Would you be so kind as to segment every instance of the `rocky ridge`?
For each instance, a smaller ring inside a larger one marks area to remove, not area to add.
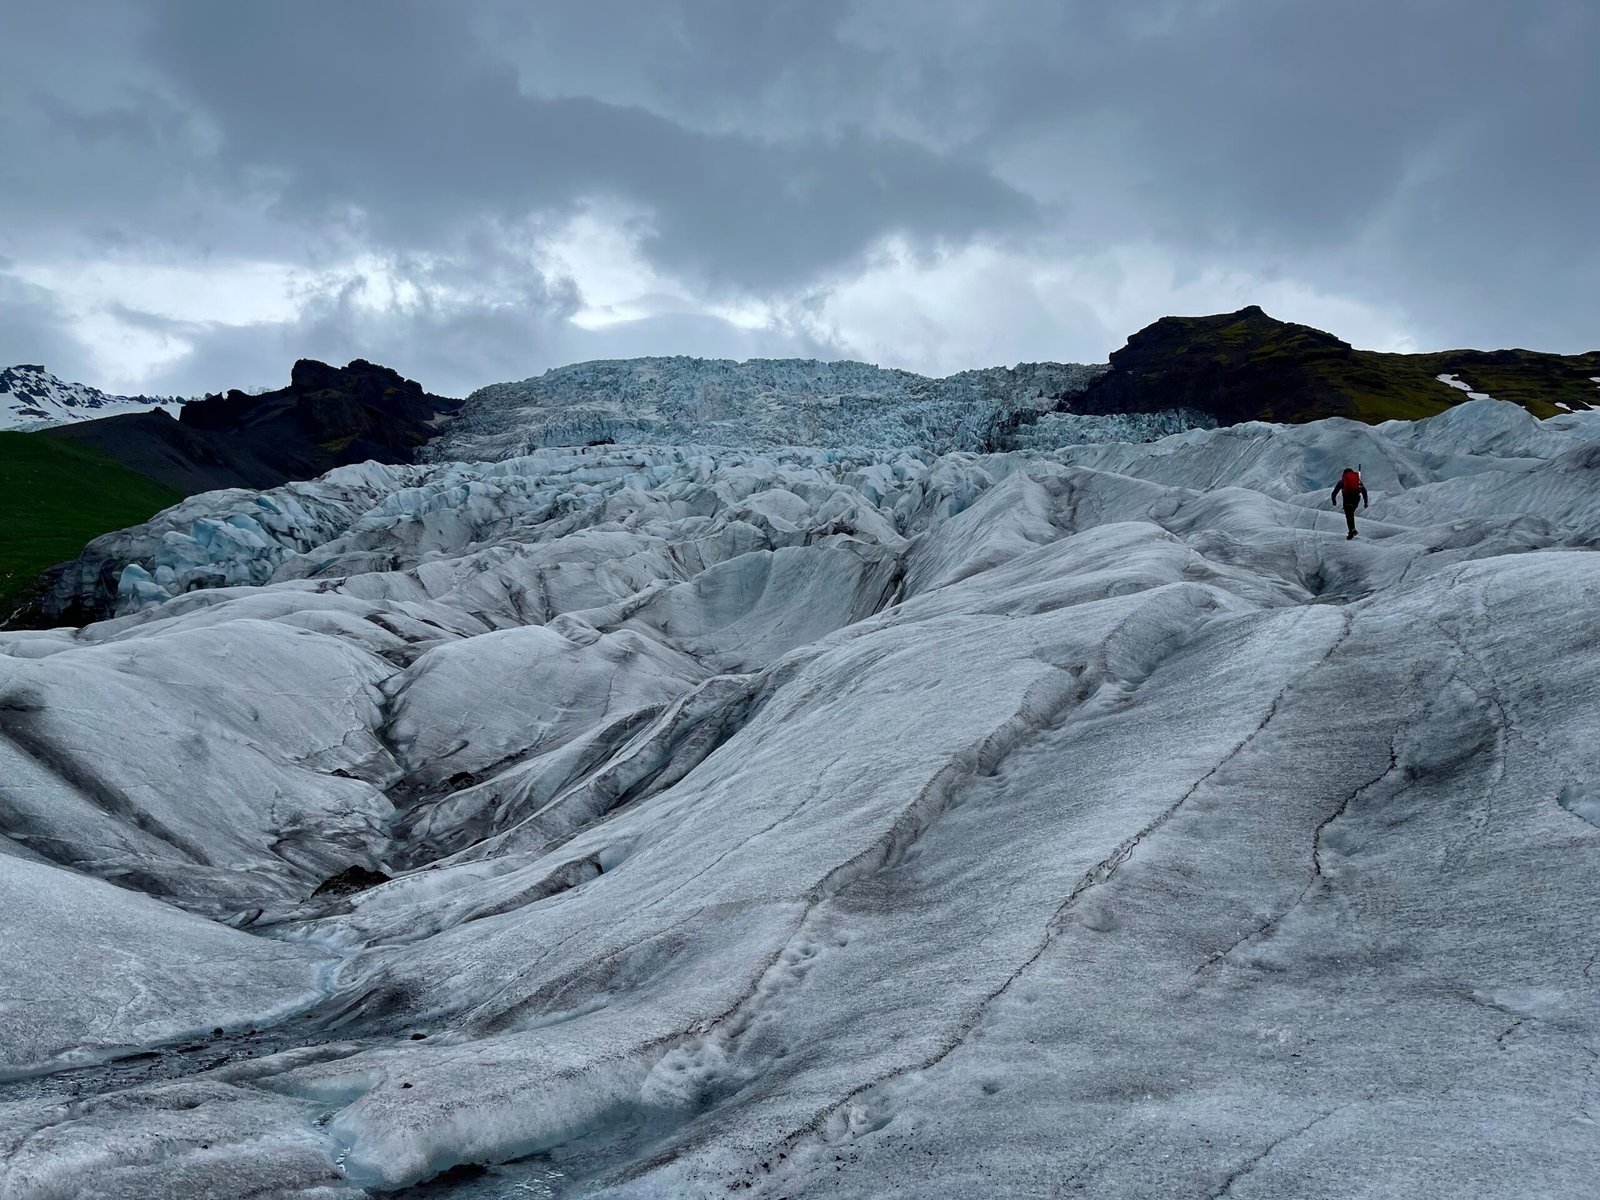
[[[1567,356],[1517,349],[1492,351],[1458,350],[1421,354],[1399,354],[1358,350],[1336,336],[1308,326],[1279,321],[1253,305],[1233,313],[1199,317],[1165,317],[1133,334],[1110,358],[1110,367],[1064,406],[1074,413],[1101,415],[1192,410],[1223,426],[1253,420],[1295,423],[1337,416],[1374,423],[1394,419],[1415,420],[1437,414],[1473,395],[1518,403],[1539,418],[1600,406],[1600,351]]]

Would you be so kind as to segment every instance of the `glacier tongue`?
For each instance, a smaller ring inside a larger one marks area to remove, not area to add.
[[[1108,368],[1060,363],[1030,363],[966,371],[938,379],[857,362],[804,359],[712,360],[680,356],[585,362],[550,370],[536,378],[478,389],[429,452],[436,460],[510,458],[541,447],[609,443],[699,444],[767,448],[786,446],[885,447],[916,445],[937,452],[1060,444],[1031,423],[1083,389]],[[1087,440],[1081,430],[1116,431],[1127,437],[1151,425],[1142,413],[1134,418],[1078,418],[1079,426],[1053,426],[1060,440]],[[1194,421],[1163,413],[1158,418],[1185,428]],[[1031,430],[1025,443],[1018,430]]]
[[[80,629],[0,634],[0,892],[26,951],[0,985],[0,1062],[36,1077],[0,1084],[0,1195],[343,1195],[399,1189],[442,1174],[437,1195],[1100,1195],[1585,1195],[1600,1166],[1600,986],[1595,906],[1599,611],[1600,423],[1584,413],[1540,423],[1515,406],[1477,400],[1417,425],[1253,425],[996,455],[881,449],[548,448],[499,461],[351,467],[270,492],[199,495],[101,547],[124,577],[120,616]],[[252,1028],[252,1057],[169,1065],[145,1081],[82,1062],[165,1046],[211,1027]],[[1374,500],[1353,543],[1327,492],[1343,465],[1359,463]],[[351,864],[393,877],[363,891],[311,894]]]

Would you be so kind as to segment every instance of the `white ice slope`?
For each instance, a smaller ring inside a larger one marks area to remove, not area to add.
[[[0,429],[35,430],[68,423],[160,408],[175,416],[185,401],[180,397],[112,396],[86,384],[64,382],[38,365],[18,365],[0,369]]]
[[[0,846],[25,907],[4,910],[37,950],[0,996],[0,1046],[32,1077],[0,1085],[0,1196],[342,1196],[401,1188],[459,1166],[432,1195],[1326,1197],[1585,1196],[1600,1167],[1600,929],[1592,885],[1600,859],[1600,555],[1600,423],[1589,413],[1538,423],[1517,407],[1481,400],[1417,425],[1244,426],[1129,444],[986,456],[885,451],[550,450],[497,463],[345,468],[309,485],[198,497],[128,538],[157,557],[124,588],[124,616],[79,630],[0,634]],[[1359,460],[1375,502],[1352,543],[1326,492],[1346,460]],[[307,898],[319,880],[354,861],[396,877],[355,896]],[[98,875],[138,891],[110,926]],[[106,952],[144,928],[160,948],[144,961]],[[165,988],[196,962],[213,963],[181,1005]],[[225,1035],[190,1047],[162,1043],[216,1025]],[[32,996],[83,997],[56,1015]]]
[[[1085,388],[1106,367],[1028,362],[1013,367],[972,370],[937,379],[857,362],[802,359],[724,360],[678,356],[585,362],[550,370],[538,377],[478,389],[428,452],[437,461],[509,458],[541,447],[601,443],[693,444],[764,448],[794,445],[891,448],[917,446],[937,452],[1012,447],[1015,428]],[[1114,428],[1122,437],[1139,436],[1152,419],[1142,414],[1134,418],[1097,418],[1091,422],[1099,434]],[[1160,414],[1177,429],[1201,423],[1197,414]],[[1074,440],[1093,440],[1076,427]]]

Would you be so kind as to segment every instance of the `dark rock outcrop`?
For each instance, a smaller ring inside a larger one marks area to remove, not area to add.
[[[1371,422],[1421,418],[1439,413],[1466,398],[1467,392],[1440,382],[1439,374],[1454,374],[1474,391],[1521,404],[1543,418],[1567,409],[1588,408],[1600,399],[1590,376],[1600,375],[1600,352],[1568,356],[1516,350],[1397,354],[1358,350],[1333,335],[1307,326],[1279,321],[1253,305],[1233,313],[1200,317],[1164,317],[1134,334],[1110,358],[1111,369],[1063,407],[1078,414],[1110,414],[1192,408],[1228,425],[1253,420],[1296,423],[1336,416]]]
[[[362,891],[389,881],[391,877],[383,872],[371,870],[358,865],[354,865],[323,881],[312,893],[313,898],[321,896],[340,896]]]
[[[439,421],[458,409],[461,401],[433,395],[392,370],[357,358],[341,369],[308,358],[295,362],[288,388],[255,396],[236,390],[189,403],[181,411],[180,423],[189,429],[227,438],[236,448],[281,476],[260,486],[273,486],[288,479],[309,479],[337,466],[369,460],[394,463],[412,461],[417,449],[436,434]]]
[[[286,482],[288,476],[254,457],[241,442],[195,429],[159,410],[126,414],[47,429],[32,436],[53,438],[98,450],[123,465],[187,494],[232,487],[265,488]]]
[[[292,480],[312,478],[338,466],[370,460],[392,463],[411,462],[418,448],[437,433],[437,425],[460,407],[460,400],[431,395],[393,370],[358,359],[342,368],[303,358],[294,364],[289,387],[256,396],[237,390],[186,403],[176,421],[161,411],[120,415],[46,430],[39,434],[93,447],[126,466],[188,494],[228,487],[271,488]]]

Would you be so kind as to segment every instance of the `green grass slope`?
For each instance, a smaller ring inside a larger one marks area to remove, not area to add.
[[[12,611],[44,569],[77,556],[88,541],[101,534],[141,522],[182,499],[183,494],[119,464],[99,452],[34,433],[0,432],[0,622]]]

